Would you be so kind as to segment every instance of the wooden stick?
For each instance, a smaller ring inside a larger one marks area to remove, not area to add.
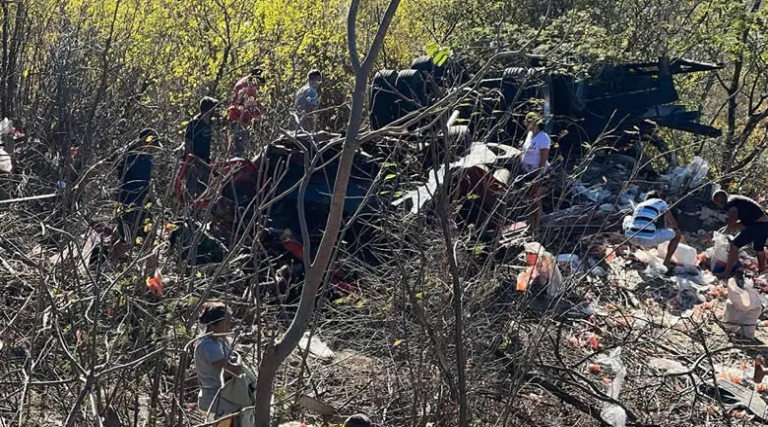
[[[25,197],[14,199],[4,200],[0,200],[0,204],[8,204],[18,202],[46,199],[53,198],[57,196],[57,193],[54,193],[50,194]]]

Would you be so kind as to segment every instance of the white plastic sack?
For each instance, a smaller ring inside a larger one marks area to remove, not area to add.
[[[671,260],[676,263],[688,267],[696,268],[698,263],[697,258],[697,251],[692,247],[680,242]],[[658,257],[665,258],[667,254],[669,246],[669,242],[663,242],[658,247]]]
[[[611,352],[608,357],[604,357],[598,360],[599,364],[607,366],[615,373],[615,377],[607,389],[606,394],[610,396],[613,400],[618,400],[619,395],[626,375],[626,369],[621,360],[621,354],[622,348],[618,347]],[[615,404],[606,402],[604,403],[600,414],[602,419],[613,427],[625,427],[627,415],[623,408]]]
[[[335,357],[335,353],[323,342],[316,336],[312,336],[311,341],[309,338],[310,332],[306,331],[299,342],[299,347],[303,350],[308,350],[310,354],[320,359],[330,359]]]
[[[668,375],[686,373],[688,370],[681,362],[673,360],[662,358],[651,358],[648,365]]]
[[[0,134],[5,135],[10,135],[13,131],[13,123],[10,119],[6,118],[4,118],[0,124]]]
[[[525,243],[525,250],[526,254],[536,254],[536,260],[535,269],[539,278],[544,281],[547,287],[547,296],[551,298],[557,297],[563,293],[564,289],[564,284],[561,272],[557,264],[555,257],[550,253],[546,251],[542,245],[536,242]]]
[[[662,259],[656,256],[652,255],[648,263],[648,267],[642,272],[646,275],[653,276],[659,277],[657,276],[662,276],[666,274],[668,270],[664,264]]]
[[[728,298],[723,319],[724,328],[731,332],[740,332],[746,338],[754,339],[757,325],[762,311],[762,301],[758,292],[753,286],[753,282],[749,279],[744,279],[744,289],[739,288],[735,279],[731,278],[728,282]]]
[[[678,194],[686,190],[698,187],[703,185],[709,170],[709,165],[705,160],[698,156],[693,158],[691,162],[684,168],[680,167],[676,167],[668,178],[670,185],[670,189],[673,194]]]
[[[703,184],[706,177],[709,171],[709,164],[705,160],[700,157],[696,156],[692,160],[686,167],[686,172],[691,178],[690,187],[694,188],[699,186]]]
[[[727,263],[729,250],[730,250],[730,243],[726,235],[718,232],[715,232],[713,236],[714,245],[711,251],[707,252],[710,257],[710,271],[715,271],[716,266],[721,265],[724,267]]]

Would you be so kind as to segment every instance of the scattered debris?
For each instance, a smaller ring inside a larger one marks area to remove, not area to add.
[[[653,358],[649,360],[649,366],[660,371],[666,375],[671,375],[680,374],[688,372],[688,368],[685,367],[681,362],[668,359],[664,358]]]
[[[306,331],[299,342],[298,347],[305,351],[309,351],[310,354],[321,360],[327,360],[335,358],[335,353],[323,342],[315,335],[310,338],[310,331]]]

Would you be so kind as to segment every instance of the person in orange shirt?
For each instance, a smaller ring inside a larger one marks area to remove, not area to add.
[[[264,82],[261,68],[255,67],[248,76],[242,78],[234,86],[230,104],[228,111],[228,119],[230,123],[228,137],[228,153],[235,157],[241,157],[245,156],[250,142],[250,132],[256,119],[262,114],[257,99],[258,91],[260,84]]]

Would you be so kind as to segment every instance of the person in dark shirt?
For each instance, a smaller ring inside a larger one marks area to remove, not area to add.
[[[199,113],[190,120],[187,126],[185,136],[185,159],[190,155],[196,157],[188,160],[187,189],[192,196],[196,197],[203,193],[207,187],[210,175],[211,151],[212,129],[211,121],[219,104],[217,99],[210,97],[203,97],[199,104]]]
[[[212,131],[211,120],[220,102],[214,98],[208,97],[203,97],[199,104],[199,113],[190,120],[187,126],[185,136],[185,154],[192,154],[207,163],[211,162],[211,149]]]
[[[732,240],[727,263],[723,276],[729,277],[738,258],[739,248],[743,247],[752,242],[757,258],[760,272],[764,272],[766,265],[765,246],[768,239],[768,222],[763,208],[755,200],[739,195],[730,195],[721,189],[713,194],[712,200],[717,206],[725,209],[728,214],[728,223],[724,231],[727,235],[739,228],[743,228],[739,234]]]
[[[153,167],[153,150],[158,147],[159,139],[157,132],[153,129],[147,128],[140,132],[139,139],[133,142],[125,153],[116,159],[118,176],[120,183],[117,194],[117,208],[118,230],[122,240],[128,243],[134,243],[138,237],[145,235],[144,230],[146,223],[151,221],[148,210],[150,202],[149,194]]]

